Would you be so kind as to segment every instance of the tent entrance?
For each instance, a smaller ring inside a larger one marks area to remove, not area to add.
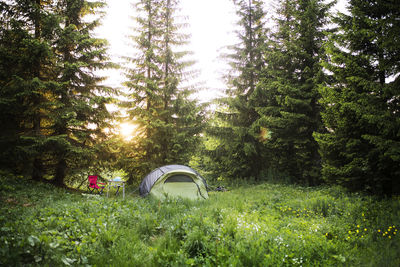
[[[183,182],[189,182],[194,183],[194,182],[192,178],[186,175],[174,175],[170,177],[164,181],[164,183],[168,183]]]
[[[192,178],[186,175],[179,174],[181,175],[174,175],[168,178],[164,181],[163,189],[166,194],[170,196],[179,196],[191,199],[197,199],[199,194],[199,189],[197,185],[193,180]]]

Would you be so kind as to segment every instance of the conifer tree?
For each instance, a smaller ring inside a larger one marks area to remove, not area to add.
[[[113,67],[111,63],[107,62],[106,41],[101,39],[95,38],[93,30],[99,25],[99,17],[101,9],[105,5],[103,1],[69,0],[62,0],[57,3],[59,25],[56,31],[57,35],[54,46],[54,50],[58,58],[56,71],[57,75],[55,89],[53,93],[52,103],[54,107],[50,116],[52,123],[52,131],[51,139],[53,143],[53,154],[56,160],[55,165],[54,182],[60,185],[64,184],[64,179],[67,173],[87,167],[100,160],[99,154],[105,153],[106,148],[100,145],[107,139],[103,129],[110,127],[111,116],[104,105],[110,102],[113,89],[100,85],[104,78],[98,76],[94,71]],[[95,19],[89,20],[84,17],[88,14],[96,15]]]
[[[399,135],[400,127],[399,109],[400,81],[400,48],[398,40],[400,33],[400,3],[396,1],[371,1],[351,0],[348,7],[349,15],[341,13],[334,19],[338,26],[338,31],[330,36],[330,40],[326,47],[329,59],[324,65],[332,74],[330,83],[326,83],[321,89],[322,98],[321,102],[324,106],[323,119],[327,132],[314,135],[320,146],[323,160],[323,176],[328,182],[342,184],[353,190],[365,190],[378,194],[400,193],[400,139]]]
[[[268,64],[265,70],[260,92],[260,98],[264,99],[263,105],[258,109],[260,116],[258,123],[268,133],[264,143],[270,151],[272,168],[289,176],[292,181],[313,185],[319,182],[320,159],[318,153],[318,147],[312,133],[321,129],[320,109],[318,102],[319,96],[317,88],[323,76],[320,61],[323,56],[322,46],[325,38],[323,31],[327,21],[328,11],[332,4],[326,4],[319,0],[297,0],[295,1],[281,1],[278,7],[276,20],[277,30],[272,36],[272,44],[270,50],[266,54]]]
[[[235,0],[234,3],[237,7],[237,14],[239,18],[237,35],[239,39],[239,43],[231,47],[232,54],[227,55],[232,71],[226,78],[228,83],[227,98],[221,99],[221,104],[226,108],[221,112],[217,112],[217,116],[226,123],[212,126],[209,131],[211,135],[216,136],[219,140],[219,146],[215,148],[214,155],[219,165],[216,169],[222,168],[224,173],[231,177],[250,178],[258,178],[259,174],[265,163],[261,154],[258,133],[253,130],[253,124],[259,117],[256,111],[256,107],[260,105],[259,100],[256,96],[257,87],[260,80],[260,76],[265,64],[265,61],[263,56],[267,38],[267,30],[265,26],[265,13],[263,9],[264,1],[248,0]]]
[[[2,112],[2,122],[9,127],[1,134],[2,158],[13,166],[14,171],[23,166],[20,170],[26,174],[30,171],[33,179],[40,180],[44,174],[43,155],[45,137],[47,133],[44,129],[43,123],[46,118],[45,109],[46,97],[51,90],[52,84],[50,73],[53,57],[48,33],[52,33],[53,27],[48,9],[53,1],[28,1],[16,0],[2,3],[1,7],[2,19],[1,38],[0,42],[1,58],[0,68],[1,82],[0,104]]]
[[[82,0],[38,1],[25,1],[15,0],[1,6],[5,15],[4,22],[6,26],[1,32],[0,52],[2,55],[0,71],[2,88],[0,108],[5,111],[4,123],[14,123],[10,130],[1,136],[1,145],[6,144],[7,150],[15,153],[16,162],[23,164],[25,175],[27,170],[31,171],[33,179],[39,180],[46,174],[48,178],[58,185],[63,185],[67,170],[73,171],[95,162],[93,155],[98,154],[95,145],[104,140],[104,135],[101,131],[107,124],[107,120],[110,116],[105,107],[107,89],[97,84],[103,79],[94,75],[94,70],[107,67],[105,52],[105,41],[93,38],[93,30],[98,24],[98,20],[84,22],[83,17],[88,14],[96,15],[96,9],[102,6],[103,2],[91,2]]]
[[[138,51],[136,57],[127,58],[134,66],[128,70],[127,75],[128,80],[125,84],[130,90],[129,99],[127,106],[130,118],[137,126],[137,135],[130,144],[129,155],[136,159],[129,164],[132,169],[131,175],[141,176],[157,166],[172,163],[187,164],[196,143],[197,136],[200,131],[202,119],[201,110],[196,106],[196,101],[190,100],[192,90],[183,86],[188,70],[192,63],[184,60],[188,52],[176,50],[186,42],[188,36],[179,32],[183,25],[175,21],[179,1],[173,0],[156,1],[152,0],[140,0],[136,7],[140,14],[137,20],[137,36],[132,37]]]

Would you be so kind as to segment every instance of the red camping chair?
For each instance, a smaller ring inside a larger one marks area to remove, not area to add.
[[[94,175],[89,175],[88,177],[89,185],[88,187],[90,192],[93,193],[97,193],[101,195],[102,194],[106,184],[104,183],[97,182],[98,176]],[[101,186],[101,187],[99,186],[100,184]]]

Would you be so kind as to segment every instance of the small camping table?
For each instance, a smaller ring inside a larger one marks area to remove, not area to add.
[[[119,189],[120,188],[122,187],[123,193],[123,200],[125,197],[125,181],[123,181],[119,179],[116,179],[112,180],[108,180],[107,189],[107,197],[109,196],[109,192],[111,187],[113,187],[117,188],[117,193]]]

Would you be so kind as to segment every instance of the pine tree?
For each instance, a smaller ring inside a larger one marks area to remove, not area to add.
[[[318,153],[318,147],[313,137],[313,132],[320,130],[321,126],[320,109],[318,102],[319,96],[317,88],[323,77],[320,61],[323,56],[322,46],[325,38],[323,30],[327,22],[327,13],[332,4],[326,4],[319,0],[298,0],[294,1],[281,1],[277,11],[277,30],[272,36],[272,44],[270,50],[266,54],[268,64],[265,70],[260,92],[260,98],[264,99],[264,105],[258,109],[260,116],[259,123],[268,134],[264,142],[271,154],[271,164],[274,169],[289,176],[292,181],[313,185],[319,182],[320,159]]]
[[[52,32],[53,26],[50,22],[52,17],[47,10],[53,1],[27,1],[17,0],[2,3],[1,10],[3,16],[1,34],[1,64],[0,71],[2,88],[0,97],[2,101],[0,105],[5,115],[2,119],[3,125],[9,125],[9,129],[1,134],[3,153],[2,158],[13,166],[15,171],[19,170],[25,174],[30,171],[33,179],[39,180],[43,178],[44,172],[44,167],[42,154],[44,149],[44,142],[46,134],[43,125],[46,116],[44,112],[46,101],[46,97],[52,86],[49,71],[53,61],[53,54],[47,33]]]
[[[131,37],[138,52],[134,57],[126,58],[133,66],[127,71],[127,81],[125,85],[129,90],[129,100],[124,104],[129,113],[129,117],[132,118],[137,126],[136,133],[136,137],[129,145],[129,149],[127,157],[134,158],[133,162],[128,161],[127,165],[133,166],[129,170],[130,173],[136,172],[136,175],[142,175],[154,166],[151,162],[152,158],[157,154],[153,149],[157,144],[153,142],[155,139],[156,105],[160,106],[161,100],[157,94],[160,90],[160,83],[162,72],[161,60],[158,55],[158,51],[162,49],[161,45],[162,35],[160,18],[159,14],[161,11],[161,1],[143,0],[137,3],[136,8],[138,15],[136,19],[138,35]]]
[[[232,69],[231,74],[226,77],[228,82],[227,98],[220,100],[223,107],[222,112],[217,112],[217,116],[226,123],[219,123],[210,128],[209,133],[219,139],[219,146],[215,148],[214,153],[216,160],[221,166],[217,166],[218,170],[222,167],[224,174],[231,177],[250,178],[250,177],[257,178],[265,162],[261,156],[258,134],[253,128],[253,124],[259,117],[256,111],[256,107],[260,105],[259,100],[256,96],[257,87],[260,80],[260,76],[265,64],[263,55],[267,37],[267,30],[265,26],[265,13],[263,9],[264,1],[247,0],[235,0],[234,3],[237,7],[237,14],[239,18],[237,35],[239,38],[239,44],[231,47],[232,54],[226,55]]]
[[[99,154],[99,147],[94,146],[103,142],[105,137],[101,130],[108,125],[106,120],[111,117],[105,108],[107,89],[98,85],[102,78],[95,75],[94,71],[108,66],[105,55],[105,41],[93,38],[93,28],[98,25],[98,20],[82,22],[86,14],[95,14],[97,8],[104,3],[79,0],[49,1],[21,1],[17,0],[2,5],[5,14],[4,21],[6,26],[1,32],[0,52],[3,56],[0,71],[2,88],[0,108],[5,111],[4,123],[14,123],[9,132],[1,135],[1,144],[7,148],[4,158],[12,152],[17,163],[13,168],[17,170],[19,164],[23,164],[24,174],[30,170],[33,179],[40,180],[45,176],[58,185],[63,185],[66,173],[82,169],[95,162],[94,155]]]
[[[396,1],[371,1],[351,0],[348,7],[349,15],[339,14],[335,20],[338,26],[338,31],[331,35],[327,48],[329,59],[325,64],[326,68],[332,73],[331,81],[321,88],[322,102],[324,107],[323,118],[327,132],[314,135],[320,146],[323,160],[323,175],[328,182],[342,184],[353,190],[365,190],[379,194],[390,194],[400,192],[400,183],[398,179],[400,175],[400,139],[399,135],[400,125],[399,111],[400,59],[398,36],[400,36],[400,3]]]
[[[52,98],[53,109],[51,115],[52,128],[51,140],[53,144],[53,154],[56,160],[54,178],[54,183],[62,186],[68,169],[69,173],[89,166],[96,162],[100,161],[99,154],[105,153],[106,147],[100,147],[107,137],[103,130],[110,127],[111,116],[105,105],[110,102],[113,89],[99,84],[106,78],[98,76],[94,71],[113,67],[111,63],[107,62],[107,41],[95,38],[93,30],[99,25],[99,17],[101,8],[105,5],[102,1],[93,2],[84,0],[64,0],[58,2],[57,11],[57,17],[59,21],[54,49],[58,59],[56,71],[57,75],[55,79],[56,85]],[[89,20],[84,17],[88,14],[97,15],[95,19]]]
[[[21,126],[21,122],[24,110],[20,100],[16,96],[20,88],[14,85],[17,77],[23,75],[22,60],[23,50],[22,41],[29,37],[27,32],[23,29],[21,24],[14,19],[15,16],[10,3],[0,3],[0,23],[2,26],[0,29],[0,111],[0,122],[3,127],[0,136],[0,165],[2,169],[17,169],[18,162],[18,158],[25,158],[15,150],[19,140],[18,135],[24,130]]]
[[[135,170],[131,170],[131,175],[141,176],[157,166],[172,163],[186,164],[190,159],[190,152],[195,148],[197,136],[200,131],[202,119],[201,111],[197,106],[195,101],[190,100],[191,90],[182,86],[192,62],[184,60],[188,52],[175,50],[184,44],[188,37],[180,32],[182,25],[175,21],[179,1],[173,0],[158,1],[152,0],[142,0],[136,6],[140,14],[137,20],[137,36],[132,37],[138,51],[137,55],[127,59],[135,66],[128,70],[127,77],[128,81],[124,84],[130,89],[130,100],[127,104],[130,119],[137,125],[137,135],[130,145],[130,156],[136,159],[129,165]]]

